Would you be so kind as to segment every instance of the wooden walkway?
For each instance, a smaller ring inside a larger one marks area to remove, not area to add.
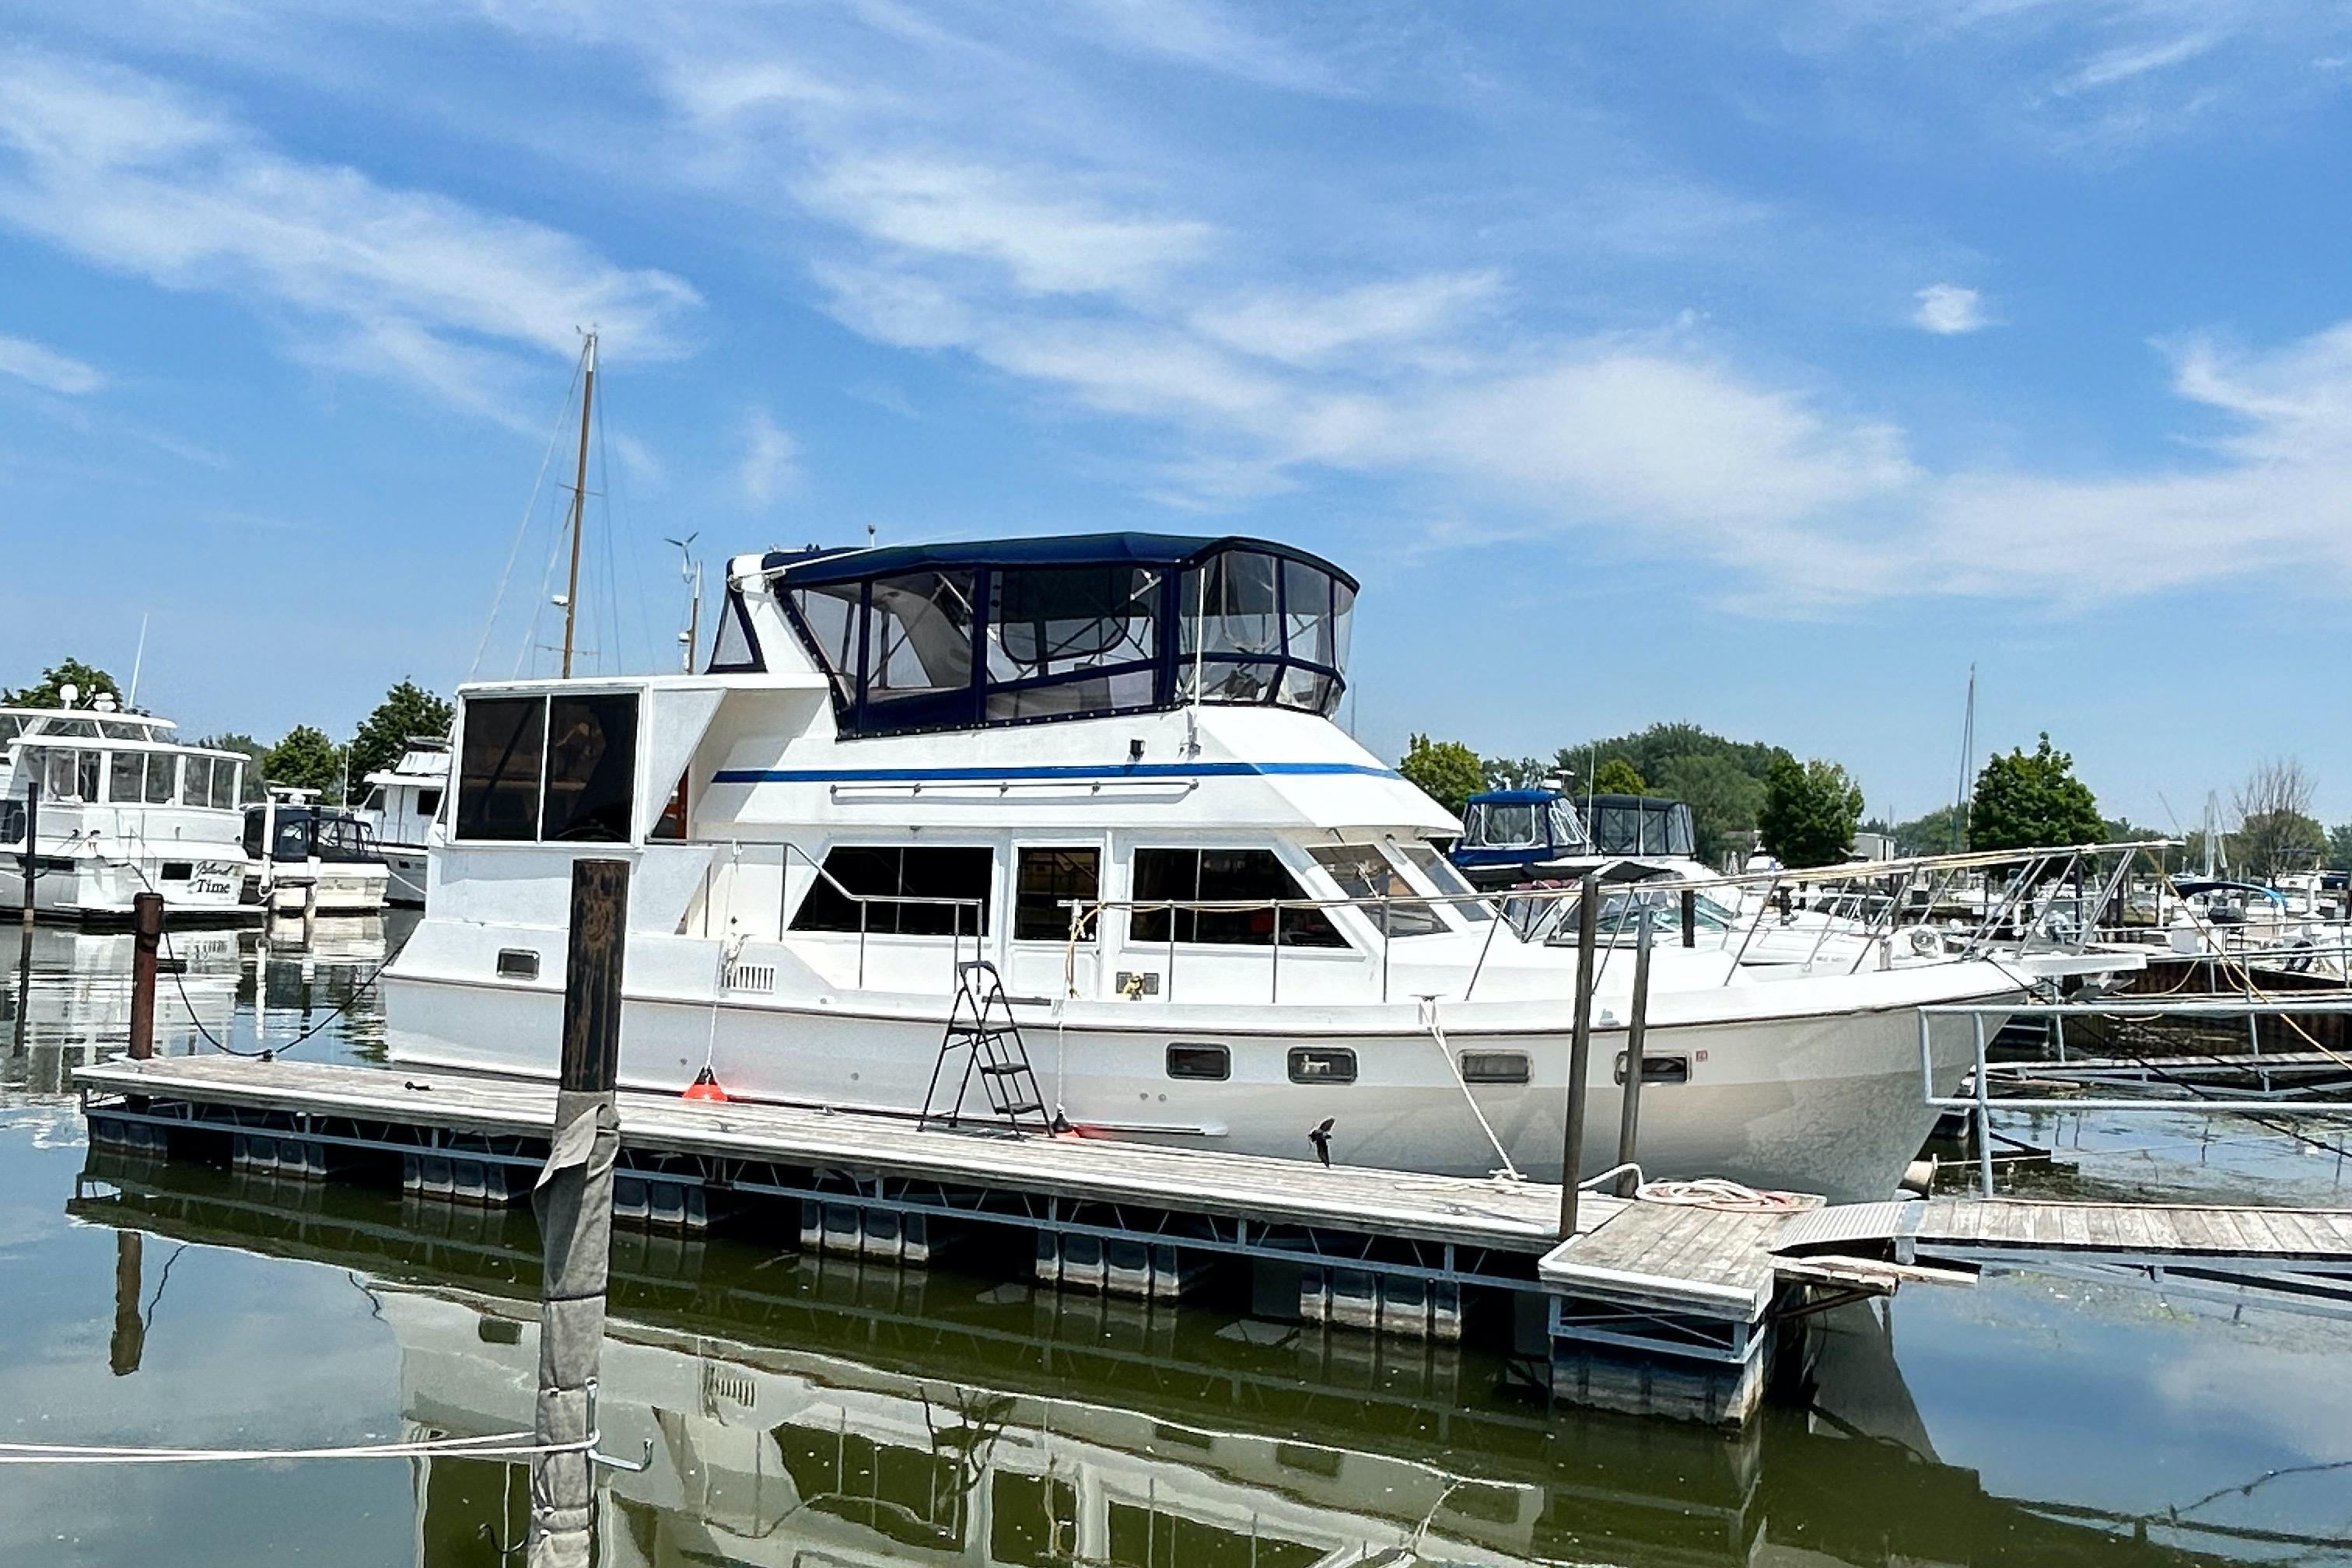
[[[686,1101],[672,1096],[624,1090],[616,1097],[624,1150],[834,1167],[1101,1203],[1140,1204],[1231,1219],[1338,1226],[1380,1236],[1539,1255],[1558,1243],[1560,1193],[1557,1184],[1414,1175],[1380,1170],[1086,1138],[919,1128],[912,1120],[749,1103]],[[110,1061],[76,1069],[76,1082],[84,1091],[299,1116],[378,1122],[543,1142],[551,1131],[556,1096],[551,1084],[316,1064],[207,1056]],[[1624,1205],[1617,1199],[1587,1195],[1580,1205],[1585,1225],[1600,1225]]]

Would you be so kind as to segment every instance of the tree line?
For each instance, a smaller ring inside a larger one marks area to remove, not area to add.
[[[1863,820],[1864,796],[1856,775],[1833,759],[1803,759],[1769,742],[1735,742],[1689,723],[1660,723],[1633,733],[1561,749],[1549,758],[1482,758],[1466,745],[1415,733],[1398,769],[1457,816],[1472,795],[1486,789],[1529,787],[1565,778],[1572,794],[1632,794],[1677,798],[1691,809],[1699,858],[1713,864],[1758,846],[1789,867],[1825,866],[1847,858],[1860,831],[1885,833],[1901,854],[1925,855],[2169,837],[2101,815],[2093,790],[2074,774],[2073,759],[2042,733],[2034,749],[1996,753],[1986,761],[1966,802],[1902,824]],[[2352,824],[2326,835],[2308,816],[2313,784],[2297,763],[2267,763],[2238,795],[2240,827],[2231,837],[2231,865],[2264,877],[2340,851],[2352,865]],[[2201,845],[2169,852],[2175,868],[2201,863]]]
[[[455,712],[450,702],[404,679],[391,688],[347,742],[338,744],[323,729],[302,723],[293,727],[268,746],[247,733],[230,731],[202,737],[194,745],[241,752],[253,760],[245,775],[246,799],[260,800],[268,784],[315,790],[325,804],[345,804],[346,787],[362,798],[366,775],[393,767],[412,737],[447,735]],[[16,691],[0,690],[0,706],[54,708],[62,706],[62,688],[76,688],[75,707],[86,708],[102,692],[126,709],[129,700],[110,672],[70,658],[44,671],[40,680]]]

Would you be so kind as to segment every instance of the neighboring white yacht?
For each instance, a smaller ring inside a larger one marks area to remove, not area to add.
[[[917,1115],[954,1100],[931,1091],[961,964],[983,958],[1003,977],[1045,1111],[1089,1134],[1307,1159],[1325,1120],[1333,1159],[1409,1171],[1559,1175],[1576,957],[1496,921],[1432,844],[1461,825],[1337,726],[1356,583],[1312,555],[1259,540],[1118,535],[738,556],[705,674],[469,684],[460,691],[448,841],[432,851],[429,910],[384,978],[391,1053],[403,1063],[552,1077],[557,1058],[571,861],[614,855],[632,862],[622,1082],[677,1092],[708,1067],[730,1096]],[[1748,973],[1720,944],[1654,954],[1641,1147],[1646,1166],[1858,1198],[1888,1194],[1935,1121],[1922,1089],[1952,1090],[1969,1054],[1964,1027],[1936,1033],[1923,1075],[1919,1005],[2014,999],[2028,983],[2017,968],[1958,954],[1939,963],[1787,964]],[[1633,964],[1602,969],[1586,1105],[1587,1174],[1611,1160]]]
[[[251,863],[247,887],[257,901],[277,914],[366,915],[380,912],[385,904],[389,870],[367,824],[352,812],[319,805],[319,790],[270,784],[265,800],[246,807],[243,845]]]
[[[427,861],[431,846],[440,840],[439,815],[450,772],[450,749],[445,737],[412,737],[394,768],[369,773],[363,780],[369,791],[358,811],[371,827],[389,871],[386,901],[400,906],[423,907],[425,901]]]
[[[68,686],[65,708],[0,708],[0,906],[19,910],[25,906],[27,815],[37,814],[32,897],[36,912],[69,919],[127,920],[139,891],[160,892],[169,914],[183,919],[238,919],[247,866],[238,805],[247,758],[239,753],[178,743],[170,721],[120,710],[107,693],[84,709],[71,706],[78,694]],[[38,801],[28,813],[28,796],[37,786]]]

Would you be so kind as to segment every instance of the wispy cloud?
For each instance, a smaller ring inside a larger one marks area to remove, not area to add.
[[[2210,52],[2220,40],[2215,35],[2197,33],[2162,42],[2134,44],[2104,51],[2085,63],[2070,79],[2070,86],[2086,89],[2110,86],[2150,72],[2167,69]]]
[[[79,396],[97,392],[106,384],[107,377],[93,366],[28,340],[0,334],[0,374],[46,391],[70,396]]]
[[[1992,323],[1979,290],[1948,283],[1938,283],[1918,290],[1915,297],[1914,323],[1924,331],[1939,335],[1965,334],[1978,331]]]
[[[793,436],[776,424],[767,408],[754,405],[746,412],[743,429],[744,452],[736,472],[737,488],[745,503],[755,510],[766,510],[799,478],[799,444]]]
[[[102,266],[173,289],[222,293],[259,310],[281,326],[294,353],[306,362],[405,381],[461,407],[491,414],[501,408],[518,349],[568,357],[576,348],[575,328],[595,323],[618,355],[667,356],[686,350],[681,322],[699,301],[691,287],[664,271],[620,268],[567,233],[423,192],[388,187],[353,168],[297,160],[273,149],[227,114],[167,84],[123,69],[18,50],[0,56],[0,221]]]

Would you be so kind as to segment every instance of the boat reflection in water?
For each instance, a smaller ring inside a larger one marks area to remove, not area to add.
[[[2232,1542],[2173,1529],[2142,1535],[2093,1510],[1989,1497],[1975,1472],[1937,1460],[1876,1318],[1864,1309],[1833,1320],[1813,1361],[1743,1434],[1573,1412],[1516,1394],[1509,1367],[1469,1353],[1234,1321],[1209,1308],[1166,1309],[761,1253],[733,1243],[618,1232],[601,1408],[604,1451],[633,1459],[650,1444],[648,1468],[610,1473],[599,1560],[605,1565],[1122,1563],[1145,1567],[1561,1561],[1664,1563],[2221,1562]],[[537,1244],[527,1216],[92,1153],[72,1215],[83,1221],[345,1268],[374,1300],[400,1350],[400,1406],[407,1436],[473,1436],[529,1426],[536,1377]],[[522,1465],[441,1458],[414,1468],[417,1563],[496,1564],[526,1533],[528,1476]],[[139,1325],[135,1268],[125,1311],[118,1324]],[[119,1371],[136,1367],[137,1342],[117,1345]]]
[[[127,931],[108,932],[44,925],[34,929],[28,951],[12,934],[0,944],[8,960],[0,969],[0,1086],[42,1095],[68,1092],[72,1068],[121,1053],[127,1042],[131,1011],[133,935]],[[181,972],[158,974],[153,1035],[158,1051],[184,1050],[205,1031],[226,1038],[238,1002],[243,973],[239,933],[228,929],[173,931],[171,957]]]

